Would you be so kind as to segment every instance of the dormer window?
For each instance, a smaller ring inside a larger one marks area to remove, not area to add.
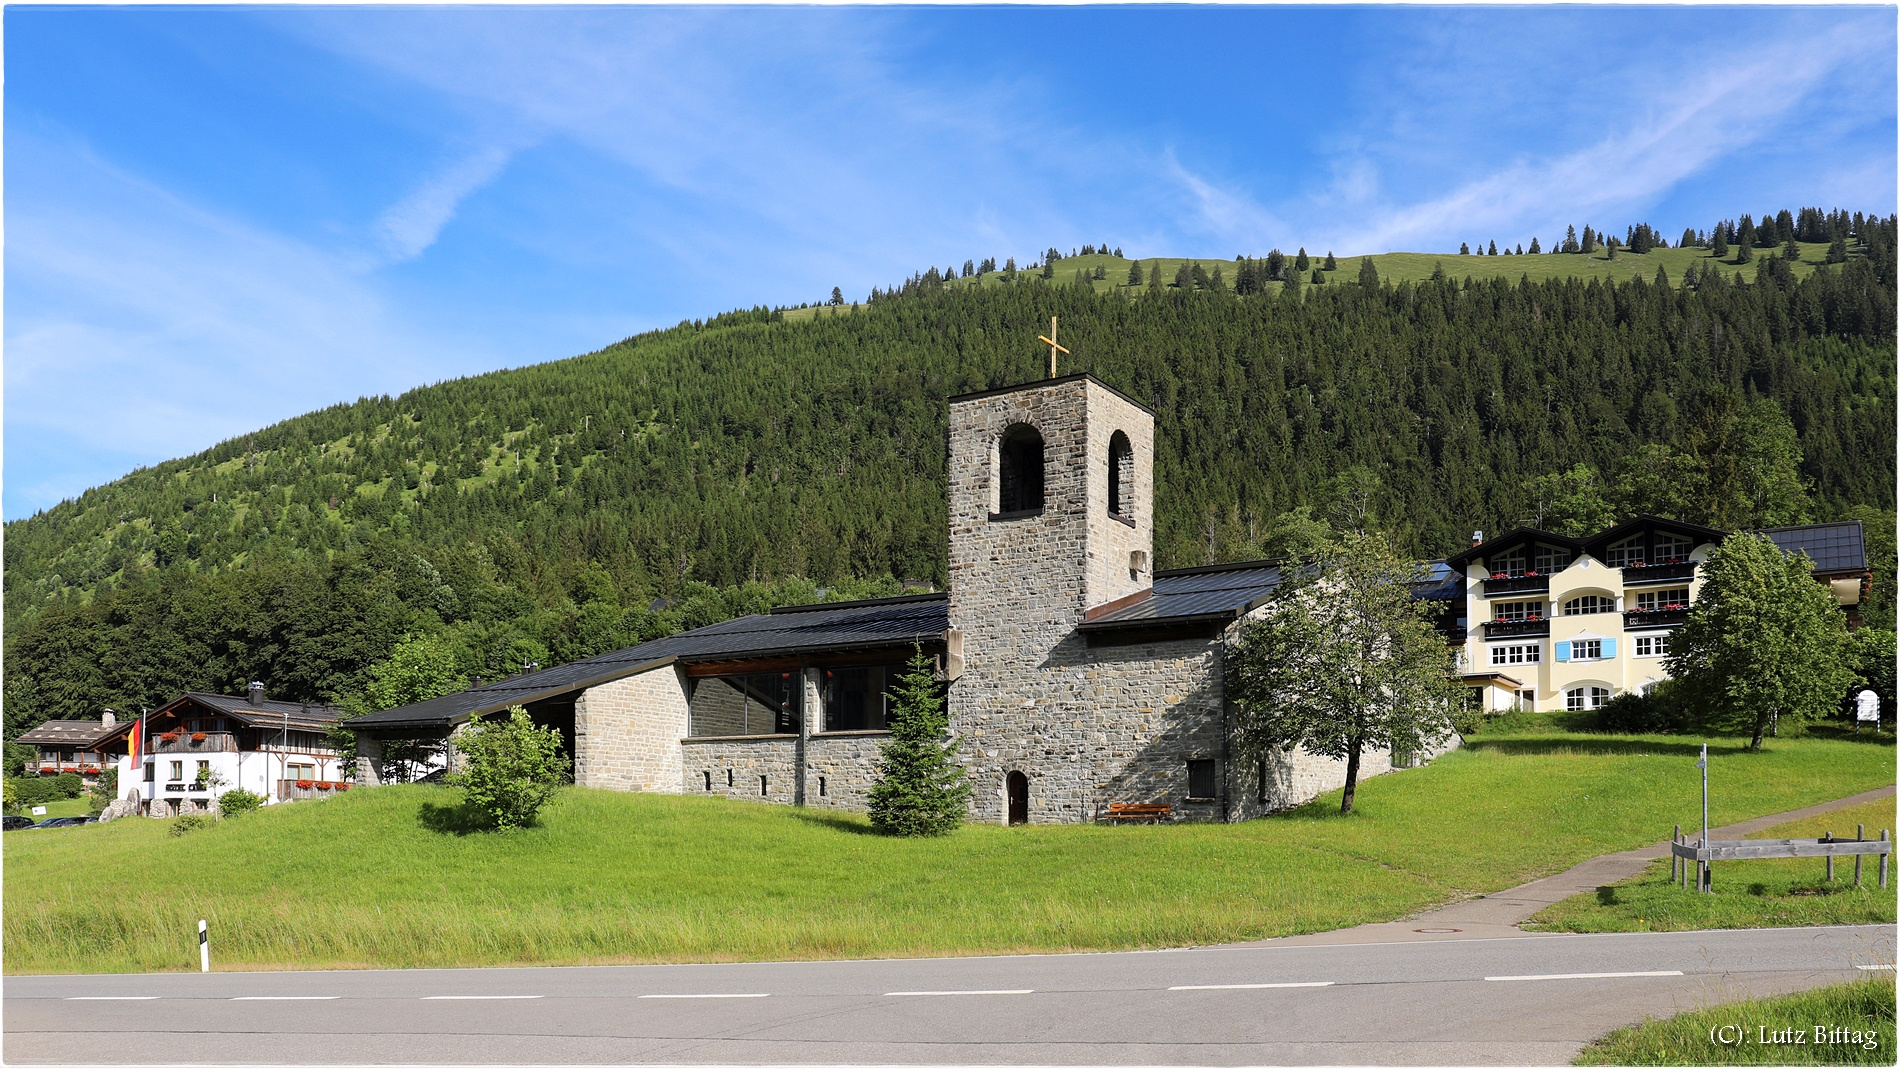
[[[1536,546],[1533,561],[1534,570],[1543,575],[1552,575],[1569,565],[1571,558],[1570,552],[1565,549],[1541,544]]]
[[[1134,500],[1133,495],[1134,461],[1132,447],[1126,434],[1117,430],[1110,438],[1108,457],[1108,512],[1114,516],[1132,521],[1134,517]]]
[[[1617,568],[1643,566],[1646,562],[1643,550],[1643,536],[1635,535],[1621,540],[1611,545],[1606,552],[1605,562],[1608,566]]]
[[[1508,552],[1488,558],[1487,563],[1493,577],[1509,576],[1513,577],[1522,576],[1526,570],[1526,554],[1524,548],[1520,546]]]
[[[1693,540],[1687,537],[1670,533],[1656,532],[1652,539],[1653,549],[1652,558],[1648,563],[1659,564],[1679,563],[1687,560],[1693,548]]]
[[[1018,424],[1006,431],[999,444],[999,512],[1003,514],[1030,512],[1041,510],[1044,503],[1044,443],[1041,435],[1032,426]]]

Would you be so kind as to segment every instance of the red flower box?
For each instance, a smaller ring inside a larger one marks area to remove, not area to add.
[[[351,783],[347,781],[339,781],[336,785],[336,789],[340,791],[348,791],[351,787]]]
[[[191,737],[193,742],[204,742],[207,736],[205,732],[199,731],[201,732],[194,732]]]
[[[59,772],[57,766],[49,765],[43,765],[40,769],[41,775],[55,775]]]
[[[82,770],[84,774],[91,775],[99,775],[103,770],[98,766],[85,766]]]
[[[304,779],[295,781],[295,786],[300,789],[309,789],[313,787],[315,781]]]
[[[179,733],[175,731],[161,734],[160,739],[165,742],[175,742],[179,737]]]
[[[321,790],[328,790],[332,789],[333,784],[329,781],[316,781],[315,784],[316,789]]]
[[[1493,572],[1489,577],[1490,579],[1499,580],[1509,578],[1508,574],[1503,572]]]

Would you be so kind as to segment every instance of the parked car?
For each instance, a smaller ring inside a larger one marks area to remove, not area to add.
[[[67,816],[50,818],[31,826],[36,829],[41,829],[79,826],[96,821],[96,817],[86,816]]]
[[[0,819],[0,830],[9,831],[32,827],[36,824],[30,817],[11,815],[7,815]]]

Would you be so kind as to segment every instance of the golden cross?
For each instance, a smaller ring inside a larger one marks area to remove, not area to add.
[[[1057,378],[1057,352],[1068,355],[1070,351],[1056,343],[1057,329],[1057,317],[1052,316],[1050,330],[1048,336],[1038,336],[1038,341],[1050,346],[1049,367],[1049,378]]]

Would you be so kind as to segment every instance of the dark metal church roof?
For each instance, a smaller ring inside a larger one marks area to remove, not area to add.
[[[517,674],[487,685],[348,720],[350,729],[452,725],[480,715],[586,689],[676,660],[695,661],[790,655],[808,651],[887,647],[938,639],[948,628],[948,594],[937,593],[873,600],[784,607],[707,626],[558,667]]]

